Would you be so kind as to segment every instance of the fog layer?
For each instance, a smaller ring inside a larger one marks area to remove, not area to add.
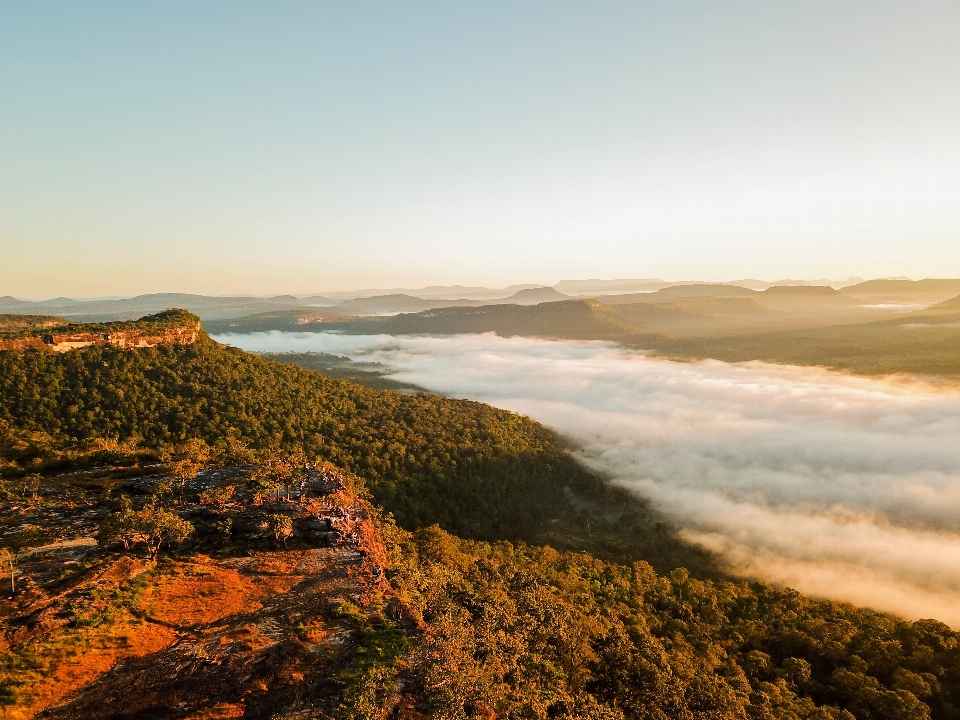
[[[323,351],[386,364],[395,379],[447,394],[480,400],[534,417],[578,442],[585,463],[649,500],[675,520],[688,539],[720,553],[734,572],[789,585],[802,591],[897,613],[909,618],[933,617],[960,628],[960,394],[924,383],[856,378],[818,369],[751,363],[736,365],[719,362],[677,363],[654,359],[608,343],[577,343],[478,335],[447,337],[396,337],[274,332],[219,338],[231,344],[257,351]]]

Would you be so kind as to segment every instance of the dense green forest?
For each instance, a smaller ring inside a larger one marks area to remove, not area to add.
[[[584,553],[560,553],[548,548],[462,541],[433,527],[411,535],[386,527],[384,533],[394,555],[393,581],[422,613],[430,628],[415,659],[439,717],[558,718],[602,720],[760,720],[944,720],[960,717],[960,635],[937,621],[902,622],[874,612],[805,597],[758,583],[695,580],[683,569],[659,576],[643,561],[629,566],[604,563]]]

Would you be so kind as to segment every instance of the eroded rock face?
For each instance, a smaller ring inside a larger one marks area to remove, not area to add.
[[[0,340],[0,350],[33,350],[57,352],[66,352],[71,350],[95,345],[134,349],[167,344],[185,345],[195,343],[201,330],[199,321],[195,325],[169,328],[160,333],[152,333],[140,330],[129,330],[106,333],[49,334],[10,340]]]
[[[0,592],[0,682],[11,679],[9,668],[15,668],[16,707],[7,709],[10,720],[116,720],[120,718],[318,718],[338,715],[364,638],[402,635],[411,643],[425,630],[417,612],[408,605],[387,576],[388,558],[367,503],[344,487],[343,475],[332,467],[308,468],[289,498],[256,498],[243,489],[222,505],[196,502],[202,490],[241,483],[257,466],[214,467],[191,479],[185,499],[169,507],[194,525],[193,536],[157,559],[146,557],[143,547],[93,544],[97,526],[114,502],[105,492],[130,494],[141,503],[164,474],[128,477],[116,470],[81,471],[50,477],[44,502],[29,511],[53,537],[81,536],[21,552],[16,593]],[[393,718],[423,717],[415,708],[423,700],[420,687],[401,678],[392,688],[398,709]],[[0,497],[0,530],[25,522],[21,506]],[[282,515],[292,520],[292,536],[279,540],[268,522]],[[87,488],[82,503],[74,500],[76,487]]]

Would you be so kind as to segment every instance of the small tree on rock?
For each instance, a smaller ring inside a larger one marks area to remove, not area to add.
[[[290,516],[275,514],[269,516],[267,521],[269,529],[273,532],[277,541],[282,541],[285,548],[287,539],[293,535],[293,522]]]
[[[9,573],[11,586],[11,593],[15,592],[16,557],[16,556],[9,548],[0,548],[0,569],[4,574]]]
[[[210,488],[201,492],[199,499],[202,504],[213,504],[217,509],[222,511],[233,496],[235,488],[231,485],[221,487]]]
[[[197,439],[191,439],[180,446],[178,450],[179,459],[171,464],[170,469],[172,480],[179,490],[180,501],[183,502],[187,483],[196,477],[199,472],[211,458],[211,449],[204,441]]]
[[[182,519],[177,515],[160,507],[149,505],[139,512],[139,532],[146,546],[151,559],[155,558],[164,543],[170,544],[182,542],[192,535],[194,528],[190,522]]]
[[[15,592],[15,580],[17,557],[19,552],[26,548],[36,547],[44,544],[48,539],[42,528],[36,525],[26,524],[18,530],[3,537],[0,541],[0,571],[10,573],[11,587],[11,592]]]
[[[107,516],[101,524],[97,537],[100,544],[110,544],[121,541],[127,551],[135,542],[144,542],[151,558],[155,558],[163,544],[179,543],[191,536],[194,529],[192,524],[173,513],[155,504],[148,505],[139,511],[133,511],[129,498],[123,498],[120,510]]]
[[[120,502],[121,506],[118,511],[107,515],[101,523],[97,535],[98,544],[105,545],[122,542],[125,550],[129,550],[132,544],[139,538],[139,514],[133,510],[131,501],[129,497],[123,496]]]

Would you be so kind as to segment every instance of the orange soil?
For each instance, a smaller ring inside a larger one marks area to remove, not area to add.
[[[165,578],[161,583],[148,589],[144,594],[140,606],[151,618],[179,627],[189,627],[216,621],[233,614],[258,610],[261,606],[258,600],[270,593],[264,593],[260,583],[255,583],[237,571],[210,565],[185,565],[192,573]]]
[[[121,659],[129,657],[138,657],[159,651],[172,645],[176,639],[176,633],[168,628],[148,623],[118,625],[101,641],[105,646],[91,648],[74,657],[62,660],[41,683],[32,687],[27,686],[21,689],[24,704],[8,711],[9,720],[27,720],[40,711],[61,701],[67,694],[92,682],[98,677],[109,670]]]

